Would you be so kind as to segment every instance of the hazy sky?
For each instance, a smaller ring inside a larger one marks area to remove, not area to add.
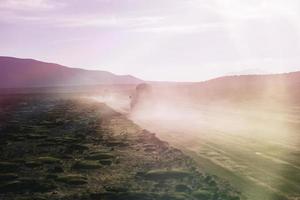
[[[25,58],[31,58],[63,64],[68,66],[111,71],[118,74],[131,74],[147,80],[162,80],[195,81],[206,79],[220,75],[236,73],[264,73],[300,70],[300,0],[294,0],[85,0],[0,0],[0,55],[13,56]]]

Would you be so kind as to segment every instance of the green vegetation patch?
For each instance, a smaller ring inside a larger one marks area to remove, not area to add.
[[[104,193],[98,193],[92,194],[90,195],[91,199],[96,199],[115,200],[154,200],[152,199],[159,200],[187,200],[191,199],[188,195],[180,193],[167,194],[163,194],[146,192],[106,192]]]
[[[111,159],[101,159],[103,160],[99,160],[99,163],[103,165],[111,165],[113,163]]]
[[[51,182],[47,182],[43,180],[39,180],[28,178],[24,178],[22,179],[17,180],[13,181],[10,181],[0,185],[0,192],[5,193],[15,193],[34,192],[47,192],[52,190],[56,188],[56,186],[55,184]]]
[[[30,134],[26,136],[28,139],[43,139],[47,137],[46,135],[34,134]]]
[[[158,199],[161,200],[188,200],[193,199],[190,196],[184,193],[180,193],[176,192],[178,193],[166,194],[164,194],[159,197]]]
[[[41,162],[33,161],[26,161],[25,164],[25,166],[32,168],[41,166],[43,164]]]
[[[60,176],[56,178],[57,181],[62,182],[66,184],[73,185],[80,185],[87,184],[87,178],[81,175],[76,175],[72,174],[74,175],[66,175]]]
[[[144,176],[146,179],[160,181],[158,180],[173,179],[178,179],[182,178],[191,177],[193,174],[191,172],[183,170],[178,169],[174,169],[172,170],[152,170],[145,173]]]
[[[50,164],[61,163],[61,159],[49,156],[45,156],[47,157],[40,157],[36,160],[46,164]]]
[[[125,142],[121,141],[109,141],[105,144],[109,147],[125,147],[129,146],[129,144]]]
[[[14,173],[7,173],[3,174],[0,174],[0,183],[3,182],[12,181],[18,178],[18,175]]]
[[[144,192],[116,192],[118,193],[112,192],[106,192],[104,193],[98,193],[92,194],[90,195],[91,199],[97,199],[114,200],[150,200],[157,199],[158,195],[156,194]]]
[[[199,200],[210,200],[212,198],[213,194],[212,195],[211,191],[209,191],[200,189],[198,190],[193,192],[192,195],[193,196]]]
[[[179,184],[175,186],[175,191],[178,192],[182,192],[187,193],[191,192],[191,188],[183,184]]]
[[[17,193],[21,191],[19,190],[23,190],[26,189],[24,184],[22,182],[18,181],[10,181],[0,185],[0,192],[3,193],[13,192]]]
[[[60,137],[49,138],[45,141],[51,142],[60,143],[74,143],[79,142],[79,139],[67,136],[64,136]]]
[[[0,172],[14,172],[18,169],[19,165],[17,163],[9,162],[0,162]]]
[[[72,167],[73,169],[78,170],[82,170],[97,169],[101,168],[101,166],[98,162],[94,161],[88,161],[82,160],[84,161],[77,161]]]
[[[114,155],[110,153],[106,152],[94,152],[96,153],[91,153],[91,154],[85,157],[85,159],[90,160],[96,160],[109,159],[114,158]]]
[[[67,148],[71,151],[84,151],[89,149],[89,147],[81,144],[73,144],[71,145]]]

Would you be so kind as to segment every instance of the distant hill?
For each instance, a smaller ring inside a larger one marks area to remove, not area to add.
[[[300,101],[300,72],[291,72],[291,73],[259,75],[244,75],[226,76],[201,82],[193,83],[151,83],[151,90],[147,91],[146,99],[139,99],[134,101],[143,102],[148,102],[147,107],[153,110],[151,107],[155,103],[160,106],[165,105],[170,105],[177,109],[179,104],[188,105],[236,105],[245,103],[254,105],[259,104],[266,104],[275,103],[280,105],[293,103],[298,105]]]
[[[214,100],[226,99],[228,101],[245,101],[263,99],[268,100],[298,100],[300,96],[300,72],[293,72],[289,73],[278,74],[260,75],[248,75],[232,76],[222,77],[210,80],[205,82],[194,84],[192,88],[197,90],[196,94],[196,99],[205,98],[209,101]]]
[[[76,68],[72,68],[64,66],[58,64],[50,63],[43,62],[31,59],[24,59],[9,57],[4,57],[0,56],[0,88],[18,88],[41,87],[77,86],[98,85],[130,84],[138,84],[144,82],[139,79],[129,75],[116,75],[112,73],[104,71],[91,70],[87,70]]]

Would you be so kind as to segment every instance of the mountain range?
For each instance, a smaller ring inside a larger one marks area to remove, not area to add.
[[[161,99],[164,95],[167,99],[182,98],[198,102],[213,102],[217,100],[224,100],[233,102],[240,101],[244,101],[260,99],[263,97],[266,99],[292,99],[297,102],[300,97],[300,92],[298,89],[300,86],[300,71],[288,73],[280,74],[248,75],[240,75],[226,76],[201,82],[189,83],[167,82],[147,82],[153,86],[154,95]],[[9,57],[0,57],[0,89],[13,88],[18,88],[19,91],[23,91],[26,88],[37,88],[39,93],[44,87],[67,88],[72,88],[72,91],[87,91],[85,90],[95,91],[87,88],[95,86],[113,86],[119,90],[121,84],[123,92],[125,89],[129,94],[135,87],[135,85],[146,82],[140,79],[130,75],[116,75],[107,71],[89,70],[68,67],[57,64],[43,62],[31,59],[24,59]],[[77,90],[73,88],[81,87]]]
[[[23,59],[10,57],[6,57],[0,56],[0,88],[20,88],[43,87],[77,86],[102,85],[132,84],[138,84],[143,82],[142,80],[137,78],[130,75],[118,75],[105,71],[92,70],[88,70],[63,66],[58,64],[50,63],[43,62],[31,59]]]

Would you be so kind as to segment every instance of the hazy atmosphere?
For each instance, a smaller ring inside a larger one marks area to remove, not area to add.
[[[45,61],[54,62],[69,66],[91,69],[107,70],[117,74],[130,74],[146,80],[183,81],[198,81],[229,74],[268,73],[295,71],[300,69],[300,43],[299,39],[300,2],[296,0],[155,0],[92,0],[88,1],[72,0],[68,1],[50,0],[0,0],[0,54],[24,58],[33,58]]]
[[[220,200],[300,200],[300,0],[70,0],[0,0],[0,200]]]

